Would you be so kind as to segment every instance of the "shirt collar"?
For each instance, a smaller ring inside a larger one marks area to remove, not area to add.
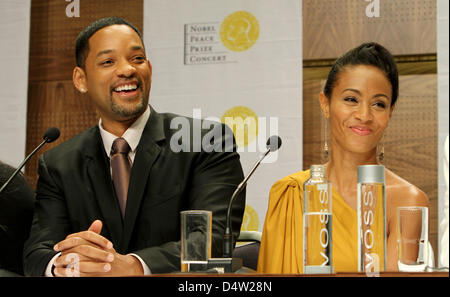
[[[148,120],[150,116],[150,109],[148,105],[146,110],[124,133],[121,137],[127,141],[130,146],[132,152],[134,153],[138,145],[144,129]],[[110,157],[110,153],[113,142],[118,137],[115,135],[105,130],[102,125],[102,119],[100,118],[98,126],[99,126],[101,136],[103,141],[104,147],[108,157]]]

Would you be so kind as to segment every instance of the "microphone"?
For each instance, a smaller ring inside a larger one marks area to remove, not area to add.
[[[45,143],[49,143],[54,141],[59,138],[60,134],[60,130],[59,129],[55,127],[50,127],[52,128],[47,129],[43,136],[44,141],[40,143],[23,161],[10,177],[3,185],[0,189],[0,194],[2,193],[7,186],[23,167],[28,161]]]
[[[233,242],[233,238],[231,220],[231,208],[234,200],[242,191],[246,186],[249,179],[266,156],[271,152],[273,152],[279,149],[282,143],[281,138],[275,135],[268,138],[266,145],[267,149],[262,156],[255,164],[249,173],[245,178],[238,186],[234,192],[229,202],[227,212],[225,233],[223,239],[224,239],[223,248],[223,258],[232,258]],[[229,267],[228,272],[231,272],[232,269]],[[228,265],[230,265],[232,261],[229,261]]]

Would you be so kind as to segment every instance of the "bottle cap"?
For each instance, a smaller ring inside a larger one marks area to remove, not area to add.
[[[317,176],[315,177],[321,176],[321,177],[325,176],[325,165],[311,165],[310,168],[310,175],[313,176]]]
[[[385,183],[385,167],[382,165],[360,165],[357,170],[358,172],[358,183]]]

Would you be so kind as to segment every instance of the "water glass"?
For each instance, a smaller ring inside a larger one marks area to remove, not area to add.
[[[398,228],[397,232],[398,252],[398,267],[399,271],[408,272],[422,272],[426,270],[428,255],[428,207],[408,206],[410,207],[398,207],[397,212]]]
[[[189,210],[180,212],[181,218],[181,272],[198,271],[203,271],[207,269],[207,263],[211,256],[211,239],[212,217],[212,212],[203,210]]]

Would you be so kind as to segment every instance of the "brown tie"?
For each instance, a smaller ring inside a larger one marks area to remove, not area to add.
[[[128,189],[130,177],[131,167],[131,162],[128,156],[131,149],[129,145],[125,139],[121,138],[116,138],[113,143],[111,150],[111,158],[112,176],[115,189],[116,193],[119,203],[121,211],[123,218],[125,215],[125,211]]]

